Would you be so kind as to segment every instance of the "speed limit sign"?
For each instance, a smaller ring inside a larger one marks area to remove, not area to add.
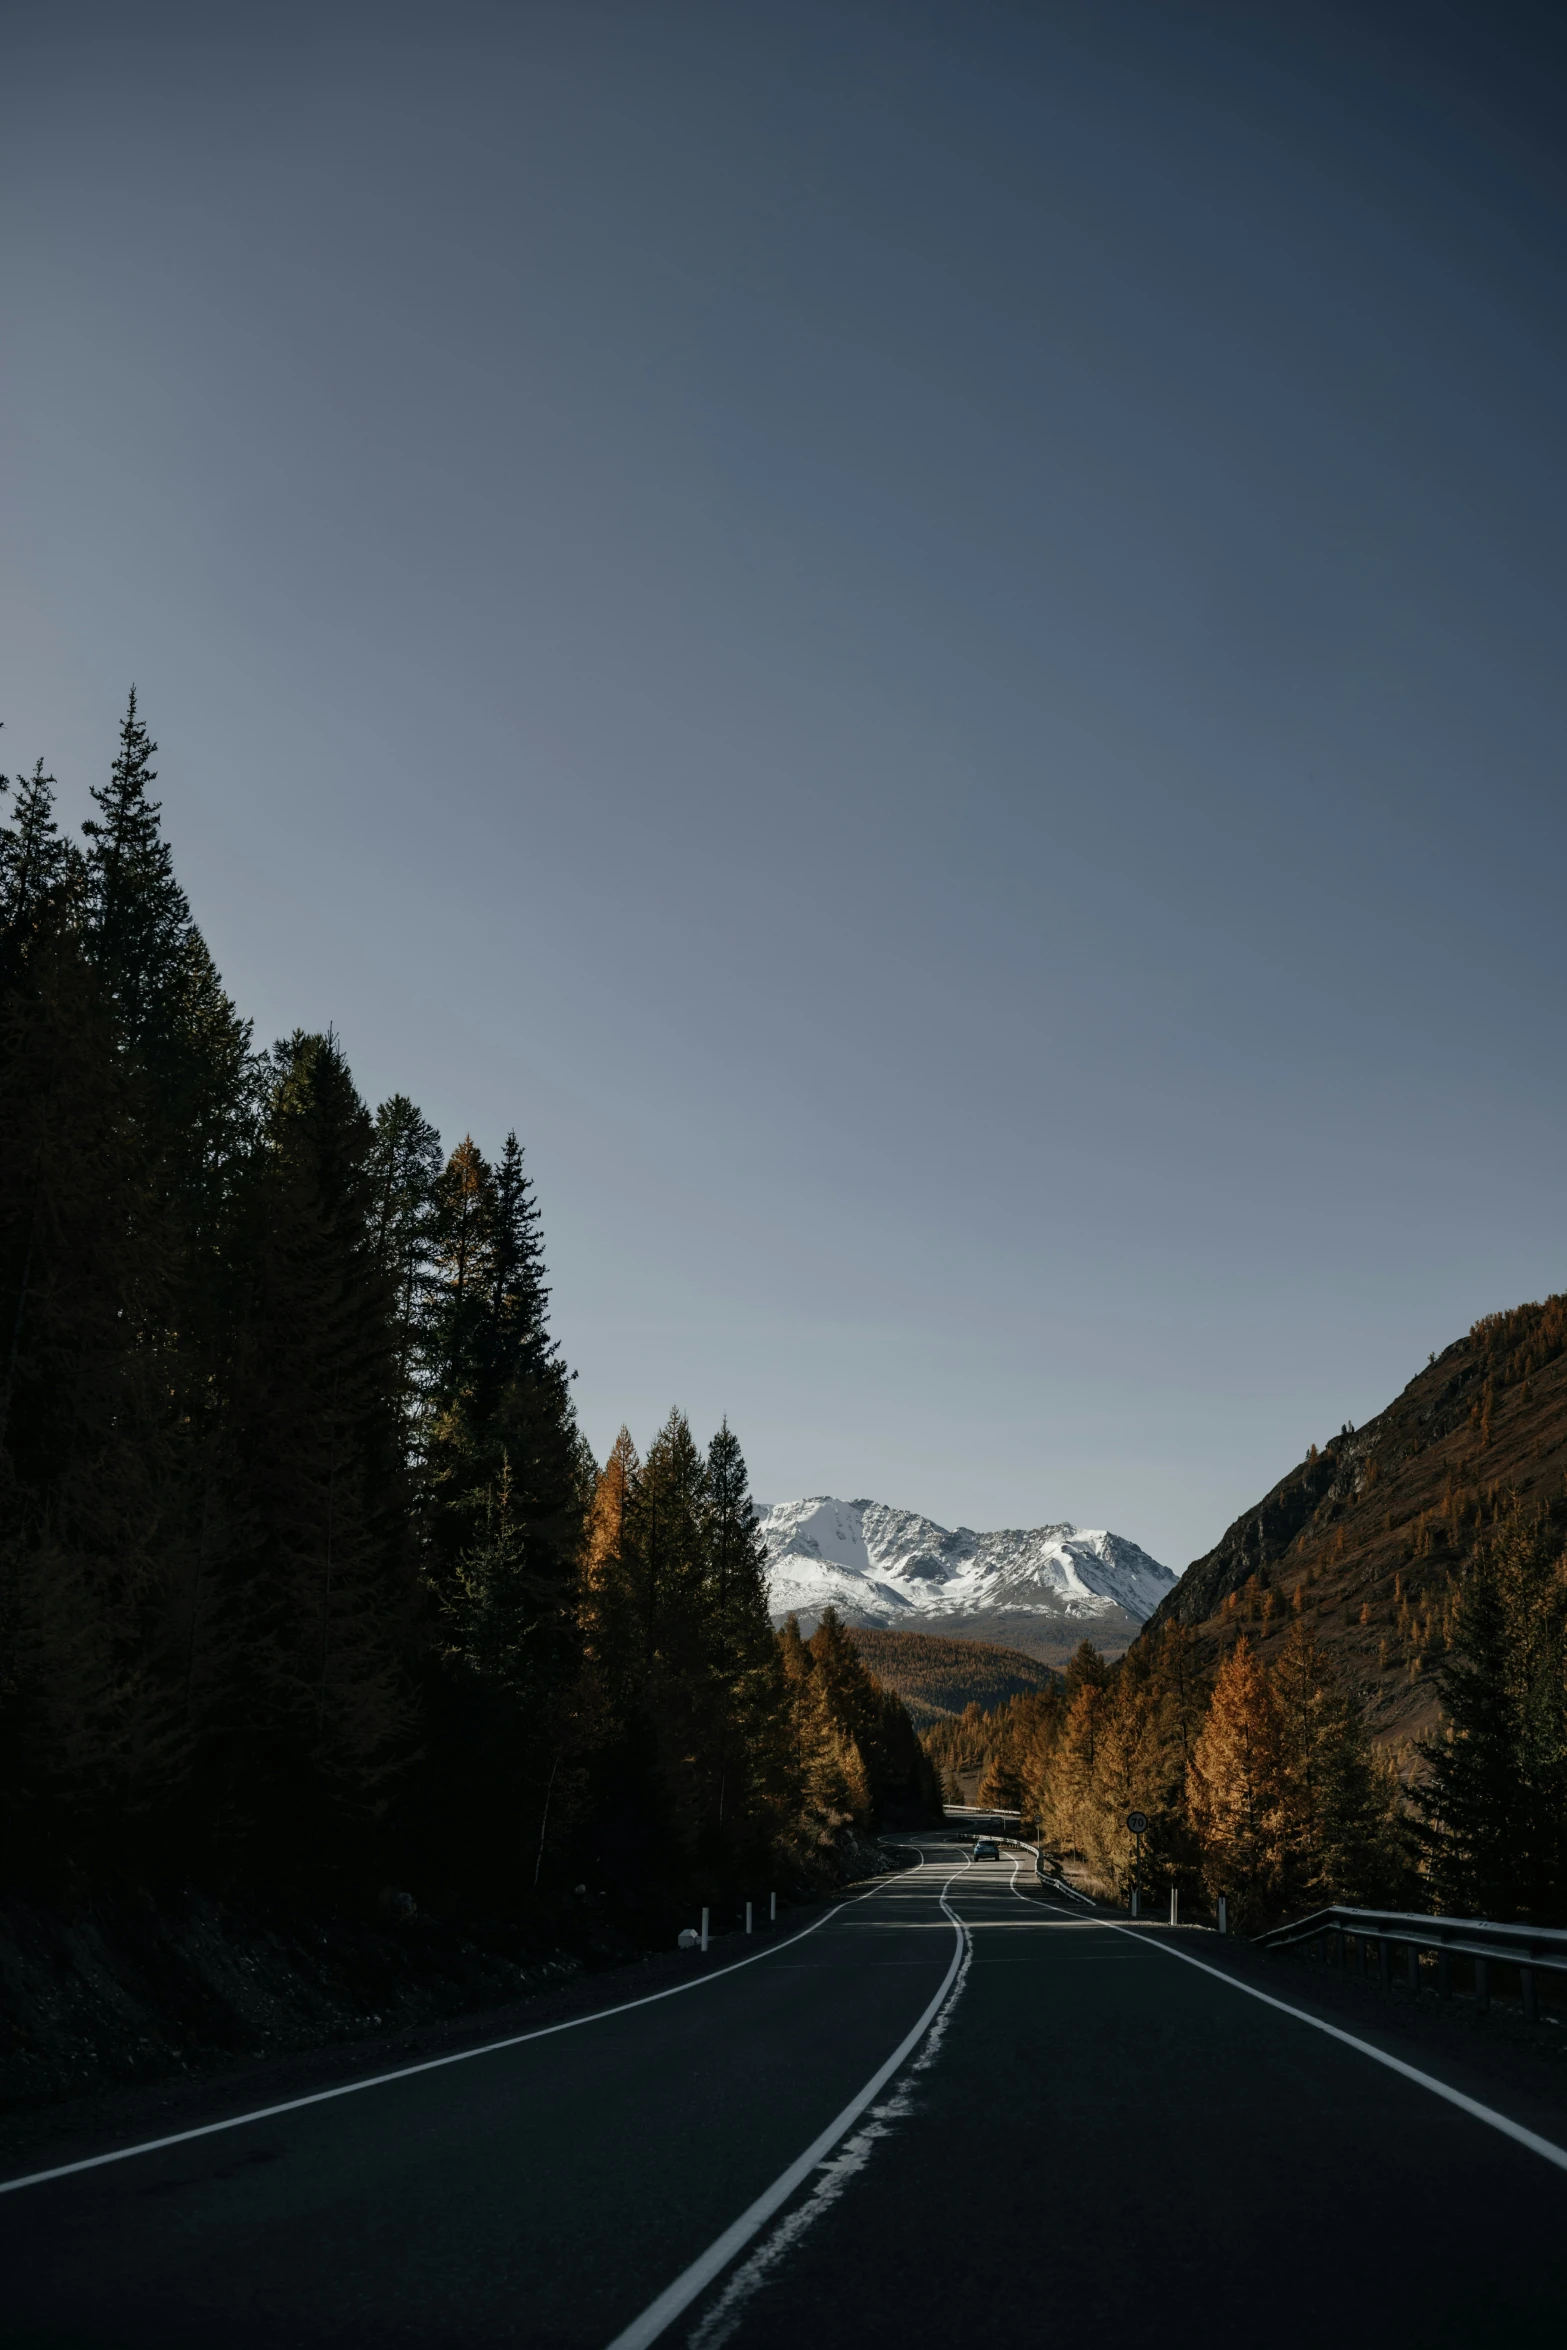
[[[1135,1836],[1141,1836],[1147,1831],[1149,1823],[1146,1815],[1140,1811],[1132,1811],[1126,1817],[1126,1827]]]

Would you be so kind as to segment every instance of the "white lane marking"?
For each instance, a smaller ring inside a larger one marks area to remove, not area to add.
[[[809,1936],[834,1917],[924,1867],[923,1853],[920,1861],[838,1904],[789,1939],[684,1983],[572,2019],[410,2065],[101,2154],[0,2181],[0,2195],[151,2153],[162,2149],[502,2051],[616,2016],[712,1983],[731,1973],[775,1956]]]
[[[687,2338],[687,2350],[721,2350],[743,2323],[746,2306],[770,2280],[786,2256],[794,2252],[809,2229],[839,2200],[852,2181],[868,2166],[877,2142],[891,2135],[896,2124],[914,2113],[916,2080],[937,2061],[946,2031],[964,1989],[974,1952],[970,1939],[951,1990],[915,2058],[893,2082],[886,2100],[872,2106],[866,2121],[845,2140],[837,2156],[818,2165],[820,2177],[808,2196],[782,2217],[755,2252],[737,2269],[713,2304]]]
[[[1236,1990],[1311,2026],[1410,2080],[1567,2172],[1567,2150],[1423,2071],[1319,2017],[1272,1996],[1158,1938],[1119,1924],[1110,1929],[1200,1970]]]
[[[627,2327],[614,2337],[606,2350],[646,2350],[712,2281],[838,2145],[938,2019],[961,1974],[971,1946],[965,1922],[947,1905],[947,1889],[964,1870],[958,1869],[945,1879],[939,1898],[955,1932],[955,1948],[945,1978],[927,2008],[890,2057],[804,2152],[693,2262]],[[748,2290],[766,2280],[763,2267]]]

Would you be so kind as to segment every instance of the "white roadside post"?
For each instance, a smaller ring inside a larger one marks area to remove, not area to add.
[[[700,1948],[705,1953],[709,1950],[709,1924],[710,1914],[708,1906],[703,1906],[701,1913]]]
[[[770,1895],[769,1923],[776,1923],[777,1913],[777,1897],[775,1889]]]
[[[1227,1935],[1227,1898],[1221,1894],[1218,1898],[1218,1933],[1222,1936]]]
[[[747,1936],[751,1935],[753,1928],[753,1905],[749,1899],[745,1905],[745,1932]]]
[[[1169,1922],[1172,1927],[1178,1925],[1179,1920],[1178,1913],[1179,1896],[1177,1888],[1172,1887],[1170,1897],[1170,1915]]]

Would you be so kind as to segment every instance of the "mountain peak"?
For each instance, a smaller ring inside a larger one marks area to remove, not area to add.
[[[1085,1636],[1111,1651],[1122,1648],[1177,1581],[1173,1573],[1132,1542],[1105,1529],[1081,1529],[1067,1521],[987,1532],[946,1528],[922,1515],[863,1496],[851,1501],[819,1495],[771,1505],[758,1519],[768,1553],[770,1606],[776,1621],[791,1613],[814,1623],[829,1604],[854,1626],[919,1630],[966,1628],[973,1636],[1006,1638],[1038,1655],[1065,1653]]]

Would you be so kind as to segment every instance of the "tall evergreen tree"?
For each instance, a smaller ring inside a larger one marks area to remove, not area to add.
[[[247,1435],[241,1470],[254,1545],[231,1595],[244,1617],[243,1680],[233,1715],[229,1796],[272,1834],[313,1816],[340,1821],[367,1817],[407,1755],[412,1725],[409,1674],[414,1608],[413,1564],[398,1408],[393,1290],[376,1247],[373,1128],[334,1037],[296,1033],[271,1056],[263,1135],[249,1200],[253,1291],[236,1367],[236,1414]]]
[[[1402,1857],[1395,1824],[1396,1798],[1391,1777],[1377,1766],[1361,1717],[1304,1619],[1298,1617],[1270,1672],[1279,1732],[1278,1782],[1272,1815],[1278,1902],[1286,1910],[1332,1899],[1371,1902],[1393,1898],[1401,1888]]]
[[[1431,1885],[1441,1907],[1460,1913],[1559,1924],[1567,1914],[1567,1564],[1551,1519],[1515,1505],[1476,1555],[1461,1585],[1450,1650],[1438,1670],[1445,1717],[1440,1734],[1421,1749],[1427,1776],[1414,1790]]]
[[[376,1113],[371,1165],[375,1200],[373,1215],[376,1253],[392,1291],[398,1385],[407,1448],[412,1459],[422,1440],[423,1340],[436,1230],[436,1185],[441,1169],[439,1133],[406,1095],[396,1094],[381,1104]]]
[[[14,779],[0,774],[0,799],[14,792],[16,805],[9,822],[0,826],[0,929],[8,939],[11,958],[19,961],[25,946],[72,873],[73,853],[61,836],[54,810],[56,781],[39,758],[30,777]]]
[[[787,1742],[783,1734],[785,1699],[781,1664],[768,1613],[766,1555],[750,1494],[748,1473],[739,1441],[725,1419],[709,1445],[706,1465],[708,1637],[717,1711],[719,1783],[716,1829],[733,1845],[755,1840],[770,1822],[776,1829],[791,1800]]]
[[[50,781],[40,768],[19,793],[16,821],[0,829],[6,923],[0,938],[0,1600],[5,1662],[0,1671],[10,1800],[42,1824],[51,1804],[121,1822],[168,1767],[144,1636],[158,1579],[178,1550],[172,1519],[169,1343],[163,1306],[170,1282],[169,1237],[138,1141],[135,1093],[118,1047],[113,1008],[82,947],[78,867],[55,831]]]
[[[161,804],[150,797],[156,750],[140,717],[133,688],[108,784],[91,790],[100,815],[84,824],[87,946],[114,1008],[122,1044],[146,1076],[142,1107],[151,1155],[167,1162],[169,1182],[198,1242],[211,1247],[225,1208],[252,1101],[248,1024],[241,1021],[223,990],[174,869],[171,849],[160,824]]]

